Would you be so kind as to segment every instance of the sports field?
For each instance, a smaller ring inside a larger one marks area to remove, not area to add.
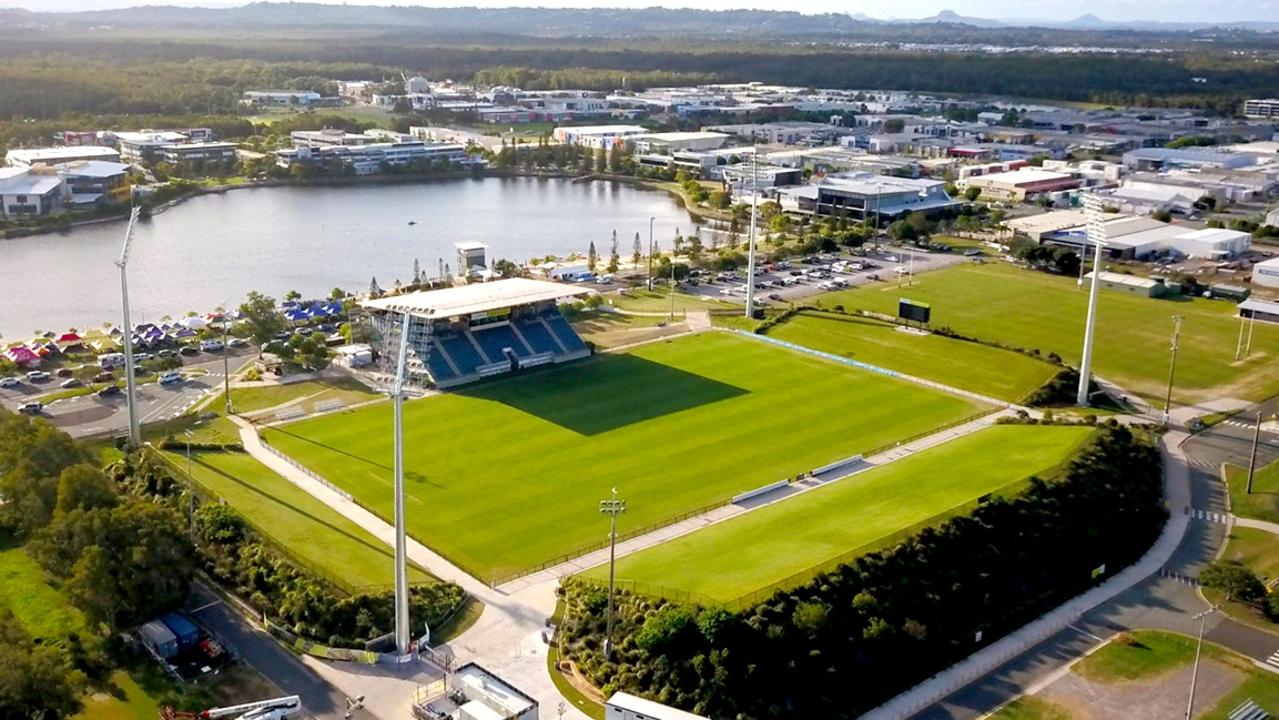
[[[243,452],[192,452],[192,474],[198,484],[230,505],[255,527],[307,568],[348,592],[393,586],[393,553],[390,547],[331,508]],[[409,582],[428,582],[432,578],[418,568],[409,566]],[[177,469],[186,470],[186,460],[183,452],[167,452],[167,456]]]
[[[1058,370],[1055,366],[1020,353],[936,335],[921,335],[905,331],[897,326],[869,319],[840,314],[804,311],[769,329],[768,335],[790,342],[935,381],[1010,402],[1019,402],[1054,376]]]
[[[727,334],[710,333],[637,347],[631,351],[501,379],[405,405],[406,474],[410,533],[484,580],[522,571],[604,541],[608,528],[597,507],[614,486],[629,503],[625,523],[635,530],[722,501],[733,494],[912,436],[981,411],[975,403],[900,381]],[[266,440],[351,493],[387,518],[392,514],[391,405],[384,403],[265,430]]]
[[[785,580],[803,582],[811,577],[810,568],[829,568],[835,563],[881,546],[880,541],[897,538],[901,532],[1030,476],[1055,471],[1093,432],[1084,426],[1038,426],[996,425],[937,447],[769,505],[618,560],[617,578],[636,583],[636,589],[656,594],[684,592],[727,603]],[[587,577],[607,578],[607,565],[588,570]]]
[[[1279,326],[1257,322],[1254,333],[1251,358],[1234,362],[1239,326],[1233,302],[1202,299],[1158,300],[1100,289],[1094,366],[1099,375],[1139,394],[1162,399],[1167,377],[1172,314],[1184,315],[1176,378],[1175,401],[1183,403],[1224,396],[1259,400],[1279,392],[1279,374],[1273,371],[1279,351]],[[1077,288],[1075,279],[1024,270],[1003,263],[959,266],[916,276],[914,286],[898,288],[895,283],[879,283],[820,296],[822,305],[865,309],[896,315],[898,299],[904,297],[932,304],[932,324],[991,341],[1057,353],[1070,363],[1079,363],[1087,304],[1087,285]]]

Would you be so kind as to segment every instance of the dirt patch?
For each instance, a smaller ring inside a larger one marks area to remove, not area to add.
[[[1088,680],[1072,672],[1067,674],[1039,692],[1036,697],[1059,705],[1068,710],[1073,720],[1165,720],[1184,716],[1193,668],[1187,666],[1158,677],[1129,682],[1099,683]],[[1196,686],[1196,716],[1213,707],[1245,679],[1244,673],[1214,660],[1201,661]]]
[[[590,682],[580,671],[572,661],[566,660],[560,660],[557,665],[556,669],[571,685],[593,702],[600,705],[604,705],[604,699],[600,690],[594,686]]]

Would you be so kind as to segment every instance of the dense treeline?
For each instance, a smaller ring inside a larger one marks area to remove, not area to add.
[[[320,78],[381,80],[405,69],[435,78],[469,79],[484,71],[489,79],[526,80],[535,85],[619,88],[625,75],[628,87],[692,76],[731,82],[755,80],[813,87],[897,89],[1019,96],[1140,106],[1163,105],[1210,108],[1226,115],[1238,112],[1242,98],[1267,95],[1279,82],[1279,68],[1268,55],[1189,52],[1143,55],[1036,53],[927,53],[897,49],[798,44],[722,44],[673,39],[601,45],[521,46],[510,44],[483,46],[425,45],[409,37],[351,37],[335,43],[262,40],[251,44],[230,41],[164,42],[143,39],[18,41],[0,48],[0,56],[11,58],[0,64],[0,108],[26,116],[55,117],[68,111],[178,113],[231,111],[240,91],[252,87],[314,87]],[[101,69],[102,78],[82,72],[87,64]]]
[[[474,74],[473,81],[481,86],[492,86],[503,85],[529,90],[583,89],[609,91],[623,88],[633,91],[658,86],[695,85],[714,81],[716,77],[708,73],[658,70],[636,71],[582,67],[559,69],[542,69],[523,67],[502,66],[481,69]]]
[[[567,655],[605,694],[624,689],[717,718],[853,718],[1096,583],[1093,570],[1104,564],[1110,574],[1136,560],[1152,544],[1164,521],[1159,455],[1150,439],[1119,426],[1109,426],[1072,461],[1060,481],[1034,480],[1022,495],[993,500],[970,513],[925,530],[894,548],[866,555],[799,588],[781,592],[743,613],[691,606],[627,594],[620,595],[613,660],[605,662],[601,649],[607,591],[593,584],[571,581],[564,590],[569,607],[563,627]]]

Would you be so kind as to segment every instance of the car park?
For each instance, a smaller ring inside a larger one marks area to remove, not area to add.
[[[21,382],[18,378],[12,377],[0,378],[0,388],[10,388],[19,386]]]
[[[20,413],[31,415],[40,414],[43,410],[43,403],[36,401],[20,404],[17,409]]]

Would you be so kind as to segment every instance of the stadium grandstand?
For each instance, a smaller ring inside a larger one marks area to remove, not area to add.
[[[408,368],[411,383],[447,388],[522,369],[573,360],[590,355],[590,350],[558,310],[561,301],[589,294],[590,290],[544,281],[514,278],[430,291],[423,291],[365,301],[360,304],[370,314],[381,357],[393,364],[398,352],[401,324],[406,315],[410,318]]]

